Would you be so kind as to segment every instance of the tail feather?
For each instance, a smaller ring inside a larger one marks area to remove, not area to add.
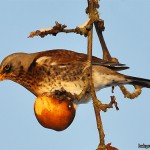
[[[115,71],[120,71],[125,70],[130,68],[126,66],[120,67],[112,66],[108,66],[106,67]]]
[[[140,78],[138,77],[126,76],[126,78],[131,80],[131,84],[136,85],[142,86],[143,87],[150,88],[150,80],[148,79]]]

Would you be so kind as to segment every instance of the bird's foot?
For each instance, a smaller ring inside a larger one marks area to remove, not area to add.
[[[96,107],[100,108],[98,109],[103,111],[106,112],[108,108],[113,108],[113,104],[115,106],[116,110],[119,110],[118,104],[117,104],[115,96],[111,96],[111,100],[109,104],[103,104],[97,99],[93,101],[94,105],[96,105]]]
[[[71,101],[75,100],[76,96],[75,98],[75,95],[73,95],[69,92],[65,91],[67,90],[62,89],[60,90],[55,90],[53,93],[53,97],[60,100],[66,100]]]
[[[42,94],[41,96],[51,97],[49,96],[51,96],[56,99],[59,99],[60,101],[65,100],[70,101],[74,101],[76,98],[76,96],[71,94],[72,93],[65,91],[67,90],[62,89],[60,90],[56,90],[52,92],[47,92]]]

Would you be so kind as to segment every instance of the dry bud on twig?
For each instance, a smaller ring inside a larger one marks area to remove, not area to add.
[[[55,22],[55,25],[53,27],[40,29],[32,32],[30,32],[29,38],[33,38],[35,36],[41,36],[39,37],[43,38],[48,35],[51,35],[56,36],[57,34],[61,32],[68,33],[74,33],[78,34],[83,35],[86,37],[87,36],[89,31],[90,31],[92,27],[91,24],[93,23],[91,19],[88,19],[86,22],[79,26],[78,26],[74,29],[66,29],[67,26],[65,25],[63,25],[57,22]]]

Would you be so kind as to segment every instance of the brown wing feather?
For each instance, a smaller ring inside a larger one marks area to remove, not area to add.
[[[88,54],[78,53],[70,50],[60,49],[55,49],[53,50],[49,50],[36,53],[35,57],[35,61],[43,57],[49,57],[49,61],[52,63],[61,64],[61,65],[75,62],[77,61],[82,62],[86,62],[88,58],[87,55]],[[117,66],[123,66],[123,64],[114,63],[110,62],[103,61],[103,60],[94,56],[92,58],[92,64],[95,65],[101,65],[111,68],[109,69],[113,68],[111,69],[118,71],[128,69],[128,67],[114,67]]]
[[[54,50],[50,50],[46,51],[38,52],[38,54],[35,59],[37,59],[44,56],[48,56],[51,57],[52,62],[53,61],[57,61],[58,64],[64,64],[71,63],[76,61],[80,61],[83,62],[87,61],[87,56],[86,54],[78,53],[73,51],[61,49],[56,49]],[[101,63],[102,61],[102,60],[96,57],[91,58],[93,59],[93,62],[97,63]]]

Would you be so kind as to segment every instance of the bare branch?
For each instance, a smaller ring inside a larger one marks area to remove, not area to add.
[[[90,86],[91,94],[93,102],[93,105],[95,113],[97,125],[97,127],[99,135],[100,142],[98,147],[97,150],[106,150],[105,141],[105,136],[103,128],[102,119],[101,120],[100,109],[98,109],[102,107],[98,107],[100,106],[96,104],[98,103],[97,102],[101,105],[102,104],[101,101],[98,100],[96,94],[93,82],[92,73],[92,46],[93,42],[92,44],[93,36],[93,25],[92,23],[92,28],[88,33],[88,62],[87,62],[89,66],[90,72]],[[95,1],[93,0],[89,0],[88,3],[88,11],[89,17],[92,21],[93,20],[96,18],[92,19],[97,15],[99,17],[97,14],[98,14],[96,8],[94,7]]]
[[[142,87],[141,86],[135,85],[134,87],[135,89],[132,93],[128,91],[125,87],[126,86],[120,85],[120,87],[119,85],[120,89],[124,95],[125,98],[133,99],[137,97],[141,94],[142,90],[141,91]]]
[[[61,32],[68,33],[74,33],[78,34],[83,35],[86,37],[88,33],[91,28],[91,24],[93,23],[92,20],[89,19],[81,25],[76,27],[75,29],[66,29],[67,26],[65,25],[63,25],[57,22],[55,22],[55,25],[53,27],[40,29],[32,32],[30,32],[30,34],[28,38],[32,38],[36,36],[41,36],[39,37],[43,38],[48,35],[52,35],[55,36],[59,33],[63,33]]]
[[[59,33],[61,32],[70,33],[75,32],[75,29],[64,29],[68,26],[64,25],[63,25],[57,22],[55,22],[55,26],[48,28],[46,28],[38,30],[31,32],[30,33],[29,38],[33,38],[35,36],[41,36],[39,37],[43,38],[48,35],[52,35],[55,36]]]

